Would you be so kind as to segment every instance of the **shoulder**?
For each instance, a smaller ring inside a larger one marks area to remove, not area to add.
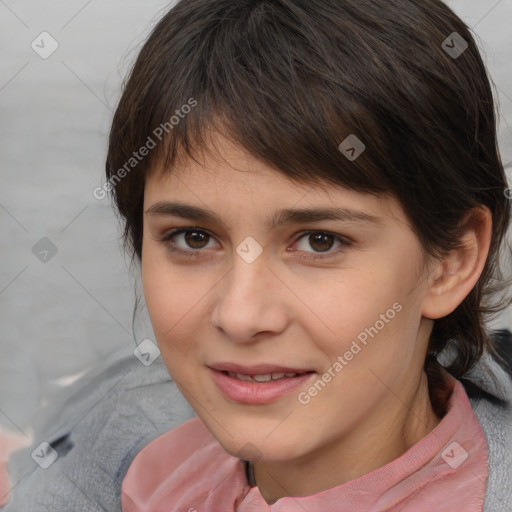
[[[100,365],[64,391],[59,398],[38,414],[38,422],[34,427],[33,444],[24,450],[14,453],[9,465],[10,481],[19,483],[13,487],[9,504],[2,510],[9,511],[31,510],[59,512],[78,510],[113,512],[120,509],[121,484],[128,467],[141,448],[174,426],[179,425],[194,416],[194,412],[182,397],[159,357],[150,367],[143,366],[132,352],[123,347]],[[56,459],[46,470],[34,469],[35,464],[31,454],[44,441],[50,446]]]
[[[486,497],[483,512],[507,511],[504,504],[512,502],[512,481],[510,477],[512,473],[512,378],[509,365],[496,362],[487,352],[471,373],[461,380],[464,386],[473,409],[480,423],[488,444],[489,458],[489,475],[487,485]],[[512,338],[508,331],[508,344],[512,347]],[[511,359],[505,358],[507,363]]]

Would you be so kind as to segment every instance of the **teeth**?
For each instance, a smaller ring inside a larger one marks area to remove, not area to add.
[[[259,382],[268,382],[272,380],[278,380],[286,377],[287,378],[294,377],[298,375],[297,373],[283,373],[279,372],[268,374],[255,375],[251,376],[249,375],[232,372],[228,372],[229,376],[237,379],[242,381]]]
[[[260,375],[255,375],[251,377],[258,382],[267,382],[271,380],[272,380],[272,374],[264,374]]]
[[[235,378],[242,381],[253,381],[253,379],[248,375],[241,374],[233,372],[228,372],[229,376],[233,378]]]

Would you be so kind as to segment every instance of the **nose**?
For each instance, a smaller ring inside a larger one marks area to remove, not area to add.
[[[278,334],[284,331],[290,316],[287,311],[286,298],[286,287],[276,274],[268,265],[267,260],[263,254],[250,264],[237,254],[234,255],[232,269],[216,288],[217,292],[216,303],[212,313],[212,323],[219,329],[231,340],[238,343],[255,342],[264,333],[268,336]]]

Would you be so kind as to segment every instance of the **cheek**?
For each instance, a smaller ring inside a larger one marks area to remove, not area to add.
[[[177,383],[184,383],[186,388],[190,387],[190,380],[193,374],[193,369],[197,355],[196,338],[194,334],[197,321],[194,316],[194,305],[198,303],[191,295],[189,291],[195,289],[192,285],[168,270],[166,271],[155,265],[143,265],[142,279],[145,299],[149,316],[162,359],[169,373]]]
[[[415,345],[409,342],[415,339],[419,320],[413,285],[408,281],[407,266],[390,264],[362,272],[354,272],[349,277],[330,282],[328,291],[321,292],[319,288],[313,293],[309,290],[308,295],[313,313],[319,318],[312,317],[310,338],[321,341],[317,342],[333,363],[341,355],[347,354],[351,366],[355,366],[352,361],[357,361],[363,366],[384,364],[399,357],[408,359],[407,351]]]
[[[390,288],[389,281],[381,271],[367,268],[363,271],[354,271],[341,274],[337,278],[331,279],[324,286],[318,285],[314,286],[308,285],[308,289],[303,293],[312,315],[312,325],[335,338],[342,340],[356,336],[363,329],[373,324],[379,318],[379,314],[385,312],[396,300],[396,294],[394,289]],[[316,323],[313,318],[317,318]]]
[[[148,244],[143,250],[143,255],[141,267],[142,273],[142,283],[145,300],[151,322],[159,345],[165,347],[171,340],[176,338],[176,333],[187,325],[186,317],[191,316],[198,301],[198,283],[186,277],[167,262],[162,252],[153,248]]]

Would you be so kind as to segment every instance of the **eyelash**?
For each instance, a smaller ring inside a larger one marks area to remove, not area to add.
[[[190,227],[188,228],[178,228],[167,233],[162,236],[159,241],[165,244],[168,250],[174,253],[188,257],[196,258],[203,257],[200,253],[204,251],[200,249],[187,251],[177,248],[170,240],[178,235],[189,232],[198,232],[206,234],[208,237],[215,238],[205,230],[198,228]],[[309,230],[311,231],[302,232],[295,241],[294,244],[306,236],[313,234],[322,234],[334,237],[336,239],[340,242],[340,246],[336,251],[325,253],[311,253],[307,252],[308,256],[300,256],[300,258],[308,260],[324,260],[344,252],[344,251],[353,244],[345,238],[330,232],[321,230]]]

